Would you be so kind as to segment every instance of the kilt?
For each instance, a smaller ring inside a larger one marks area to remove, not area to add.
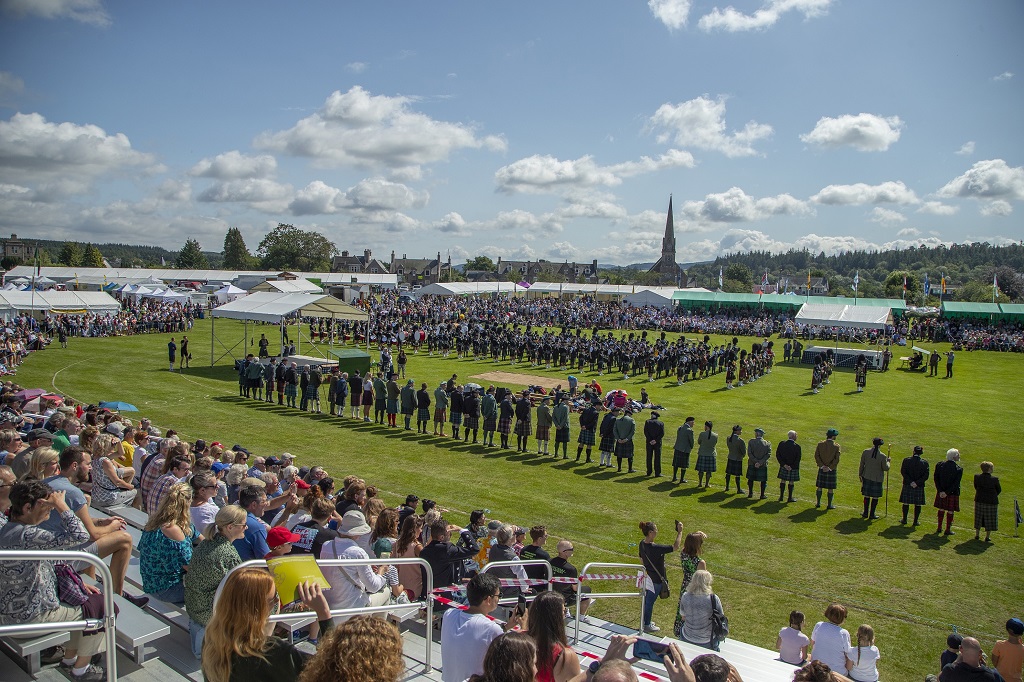
[[[685,469],[689,467],[690,454],[679,450],[673,450],[673,459],[672,466],[675,468],[680,468]]]
[[[369,405],[373,404],[374,400],[374,395],[372,391],[364,390],[362,394],[362,400],[361,398],[362,405]]]
[[[816,488],[821,488],[833,490],[837,488],[837,472],[834,470],[828,472],[824,472],[819,468],[817,473],[816,482]]]
[[[934,507],[945,511],[956,512],[960,511],[959,500],[959,495],[948,495],[944,498],[940,498],[937,491],[934,501]]]
[[[464,427],[468,430],[476,430],[479,428],[480,418],[479,416],[471,415],[467,414],[464,418]]]
[[[430,420],[430,408],[417,408],[417,422],[426,422]]]
[[[556,429],[555,434],[555,442],[557,443],[561,442],[564,443],[568,443],[570,439],[570,429],[571,428],[567,427],[563,429]]]
[[[360,406],[361,402],[361,392],[355,391],[350,394],[350,406]]]
[[[727,476],[732,475],[739,476],[743,475],[743,461],[735,459],[727,459],[727,463],[725,473]]]
[[[699,472],[704,472],[708,473],[717,471],[717,458],[713,455],[698,455],[695,467],[695,470]]]
[[[796,482],[800,480],[799,468],[792,468],[788,470],[780,466],[777,478],[784,481],[792,482]]]
[[[754,481],[766,483],[768,478],[767,465],[756,468],[752,465],[748,464],[746,472],[746,478],[750,481]]]
[[[386,412],[386,405],[387,401],[386,397],[376,397],[374,401],[374,407],[375,411],[382,412]]]
[[[976,501],[974,511],[975,517],[975,521],[974,525],[975,529],[985,528],[987,532],[998,530],[998,505],[994,504],[979,502]]]
[[[275,379],[270,379],[265,380],[265,384],[267,392],[274,392],[275,388]]]
[[[285,395],[289,397],[297,397],[298,393],[298,385],[289,383],[285,385]]]
[[[634,443],[630,440],[622,443],[614,442],[614,453],[617,458],[625,458],[632,459],[634,456]]]
[[[450,414],[450,423],[454,426],[461,426],[463,418],[463,414],[460,412],[452,411]]]
[[[595,445],[596,441],[595,434],[595,430],[581,430],[578,439],[578,444],[582,445],[591,446]]]
[[[483,422],[483,430],[486,431],[493,432],[497,430],[497,416],[492,416],[488,417],[484,417]]]
[[[602,452],[613,452],[615,448],[615,439],[611,436],[602,436],[600,442],[599,450]]]
[[[389,414],[398,414],[398,399],[390,399],[386,399],[386,412]]]
[[[544,426],[538,425],[536,428],[535,436],[537,440],[544,441],[549,440],[550,436],[550,426]]]
[[[446,408],[435,408],[433,421],[443,423],[447,421],[447,412]]]
[[[402,405],[401,412],[403,415],[410,416],[418,409],[410,405]]]
[[[883,482],[864,479],[862,482],[861,491],[861,495],[865,497],[877,499],[881,497],[883,493]]]
[[[310,385],[306,387],[303,394],[303,398],[307,400],[317,400],[319,397],[319,393],[318,388],[314,387]]]
[[[517,420],[515,424],[514,431],[517,436],[530,436],[532,432],[532,425],[531,420]]]
[[[914,488],[906,484],[902,486],[899,502],[902,504],[922,506],[926,504],[925,494],[923,486]]]
[[[497,431],[502,434],[506,435],[510,433],[512,425],[512,421],[511,417],[503,417],[498,420],[497,425]]]

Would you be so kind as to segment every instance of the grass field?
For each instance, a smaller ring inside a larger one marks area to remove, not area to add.
[[[397,504],[409,492],[440,501],[455,522],[466,523],[469,509],[489,508],[489,516],[521,525],[546,524],[553,538],[570,538],[578,549],[573,562],[580,568],[589,561],[636,561],[639,521],[653,519],[664,530],[658,540],[668,542],[673,518],[682,519],[687,531],[703,529],[709,536],[704,553],[736,639],[771,649],[792,608],[807,614],[807,634],[832,599],[849,606],[848,630],[871,623],[883,656],[880,666],[883,681],[914,682],[935,671],[951,624],[980,639],[986,651],[1003,634],[1002,625],[1024,605],[1021,577],[1024,543],[1014,536],[1013,501],[1024,482],[1024,468],[1016,431],[1024,415],[1024,357],[1016,354],[957,353],[955,379],[931,378],[898,370],[869,374],[866,393],[854,393],[853,372],[838,371],[820,395],[809,394],[809,368],[785,365],[753,384],[726,392],[722,375],[676,387],[674,380],[654,382],[615,375],[599,377],[604,389],[622,387],[637,395],[642,384],[661,405],[668,434],[663,461],[669,465],[675,430],[687,415],[713,420],[720,435],[719,468],[710,491],[698,491],[693,482],[682,486],[644,477],[642,435],[637,438],[638,474],[630,475],[588,465],[462,443],[240,399],[230,357],[209,367],[210,329],[208,319],[191,330],[193,368],[180,374],[167,372],[166,335],[103,339],[72,339],[68,350],[56,347],[31,355],[15,377],[25,387],[50,387],[86,402],[120,399],[135,404],[159,426],[176,428],[187,439],[241,443],[258,454],[296,453],[301,463],[323,463],[337,479],[354,472],[381,488],[389,502]],[[889,485],[888,518],[862,522],[857,467],[860,453],[879,435],[891,446],[894,470],[918,443],[933,467],[951,446],[961,449],[965,483],[952,537],[936,536],[934,508],[925,507],[919,528],[899,526],[899,475]],[[746,439],[761,425],[774,446],[790,428],[799,431],[804,457],[796,504],[777,504],[776,464],[771,462],[767,502],[724,493],[725,438],[735,422],[743,425]],[[993,460],[1002,483],[999,526],[991,544],[973,541],[973,478],[980,461]],[[409,356],[408,375],[433,387],[456,371],[462,380],[495,369],[558,377],[563,373],[468,360],[429,358],[424,353]],[[834,425],[844,452],[839,469],[838,510],[815,510],[813,446]],[[657,602],[655,619],[669,635],[682,572],[677,561],[670,561],[671,599]],[[638,606],[631,599],[597,602],[593,613],[627,624],[636,622]],[[218,336],[229,346],[242,336],[241,324],[217,321]],[[572,451],[578,430],[574,419]]]

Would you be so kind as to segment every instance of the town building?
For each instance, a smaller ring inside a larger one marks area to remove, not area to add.
[[[676,260],[676,242],[674,234],[674,224],[672,196],[670,195],[665,232],[663,239],[661,256],[647,272],[652,275],[653,283],[683,288],[687,287],[687,275],[678,264]]]
[[[393,250],[391,254],[390,273],[397,275],[399,285],[406,285],[410,287],[424,286],[450,280],[452,269],[451,258],[449,254],[447,261],[442,261],[440,251],[435,259],[415,258],[408,258],[405,253],[401,258],[396,258]]]
[[[331,267],[332,272],[343,272],[377,274],[389,273],[389,265],[373,257],[370,249],[364,249],[363,255],[352,255],[348,250],[343,250],[340,255],[333,256]]]

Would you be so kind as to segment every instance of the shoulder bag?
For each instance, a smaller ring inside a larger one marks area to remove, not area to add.
[[[711,644],[713,649],[717,650],[721,642],[725,640],[729,632],[729,626],[728,619],[724,614],[719,601],[713,593],[710,597],[712,604],[712,610],[711,621],[712,631]]]
[[[661,599],[667,599],[672,595],[667,580],[663,575],[657,575],[662,586],[658,597]],[[653,569],[654,565],[649,556],[646,556],[647,562]],[[641,542],[640,546],[643,547],[645,543]]]

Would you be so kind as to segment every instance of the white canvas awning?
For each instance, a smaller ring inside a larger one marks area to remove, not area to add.
[[[212,316],[234,319],[279,323],[284,319],[292,317],[310,317],[361,320],[369,319],[367,313],[338,299],[331,296],[320,294],[255,292],[214,309]]]
[[[240,297],[245,296],[248,292],[245,290],[230,284],[229,284],[214,292],[214,293],[219,303],[225,303],[236,300]]]
[[[892,312],[891,308],[847,305],[804,303],[795,317],[795,321],[800,324],[850,328],[879,329],[893,323]]]
[[[118,301],[105,292],[43,291],[6,291],[0,291],[0,311],[12,312],[33,311],[46,311],[54,314],[91,312],[98,313],[116,313],[121,309]]]

